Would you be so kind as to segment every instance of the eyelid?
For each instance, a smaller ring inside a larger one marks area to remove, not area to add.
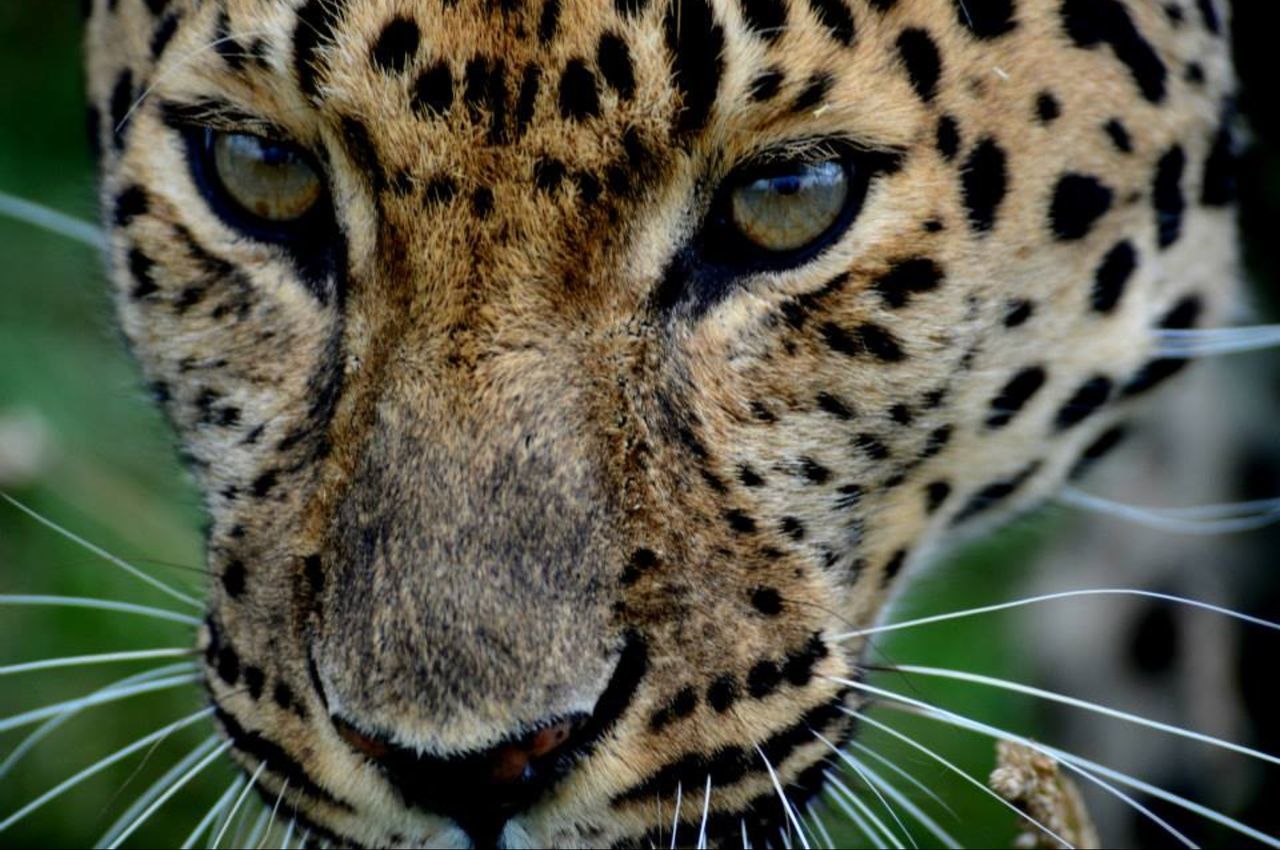
[[[160,105],[162,119],[171,128],[181,132],[196,130],[211,130],[217,132],[254,135],[284,144],[292,145],[307,154],[306,147],[297,141],[290,132],[273,122],[245,111],[228,102],[215,99],[202,99],[188,102],[166,101]]]

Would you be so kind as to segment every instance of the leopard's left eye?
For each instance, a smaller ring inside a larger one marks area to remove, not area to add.
[[[833,161],[811,163],[799,163],[774,173],[750,177],[731,191],[728,210],[730,222],[739,234],[759,249],[776,254],[802,250],[827,234],[841,217],[850,195],[850,176],[844,163]]]
[[[293,145],[245,133],[209,132],[206,141],[207,151],[218,185],[228,200],[246,214],[269,224],[285,224],[302,219],[317,206],[324,193],[323,181],[304,155]]]

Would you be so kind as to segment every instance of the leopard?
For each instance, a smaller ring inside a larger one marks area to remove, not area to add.
[[[665,817],[705,846],[765,845],[828,780],[835,748],[857,735],[869,630],[936,557],[1043,504],[1122,441],[1127,425],[1187,363],[1160,350],[1160,333],[1223,325],[1241,297],[1233,185],[1236,90],[1224,3],[1202,0],[85,0],[87,88],[113,297],[123,332],[204,496],[209,599],[197,643],[214,724],[256,787],[320,839],[340,846],[567,847],[665,844],[654,803],[702,796]]]

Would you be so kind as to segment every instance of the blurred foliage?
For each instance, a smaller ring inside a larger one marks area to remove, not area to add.
[[[203,584],[199,502],[177,461],[169,430],[143,392],[113,326],[100,259],[89,249],[15,222],[0,220],[0,415],[32,411],[49,434],[50,454],[37,479],[13,492],[25,503],[80,535],[181,587],[199,590]],[[84,139],[76,3],[7,0],[0,13],[0,188],[86,218],[94,218],[93,175]],[[82,767],[204,704],[201,690],[189,687],[89,710],[63,727],[0,781],[0,819]],[[176,604],[11,508],[0,503],[0,593],[46,593],[128,600],[173,608]],[[140,791],[209,733],[201,724],[106,772],[2,835],[0,846],[79,846],[96,839]],[[133,617],[76,610],[0,607],[0,664],[79,653],[190,645],[190,629]],[[1027,522],[927,575],[900,604],[900,614],[948,610],[1010,598],[1049,521]],[[1033,680],[1008,619],[986,617],[898,635],[877,644],[884,658],[976,670],[1023,680]],[[957,817],[939,817],[960,839],[977,846],[1008,846],[1014,827],[1012,816],[929,760],[871,730],[862,738],[945,796]],[[70,698],[149,666],[115,665],[0,679],[0,717]],[[234,773],[221,761],[176,796],[134,838],[140,846],[170,846],[190,831]],[[1033,734],[1040,728],[1033,704],[988,689],[930,686],[927,696],[998,725]],[[982,780],[993,765],[991,742],[894,715],[893,723],[941,752]],[[1253,163],[1264,179],[1250,183],[1245,216],[1252,221],[1275,221],[1280,173],[1269,150]],[[1270,277],[1278,267],[1273,238],[1251,253],[1251,262]],[[30,731],[29,727],[0,735],[0,760]],[[1275,140],[1274,113],[1267,104],[1267,121],[1258,123],[1266,141]],[[1246,70],[1271,58],[1259,50],[1246,56]]]

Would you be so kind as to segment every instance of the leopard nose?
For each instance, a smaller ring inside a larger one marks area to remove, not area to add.
[[[335,728],[351,747],[374,762],[409,805],[450,818],[470,836],[475,847],[495,846],[507,821],[535,803],[559,779],[571,769],[575,754],[591,743],[589,716],[582,714],[567,717],[551,718],[529,731],[510,736],[487,750],[447,756],[423,754],[397,745],[387,737],[361,729],[354,723],[338,716],[332,717]]]

